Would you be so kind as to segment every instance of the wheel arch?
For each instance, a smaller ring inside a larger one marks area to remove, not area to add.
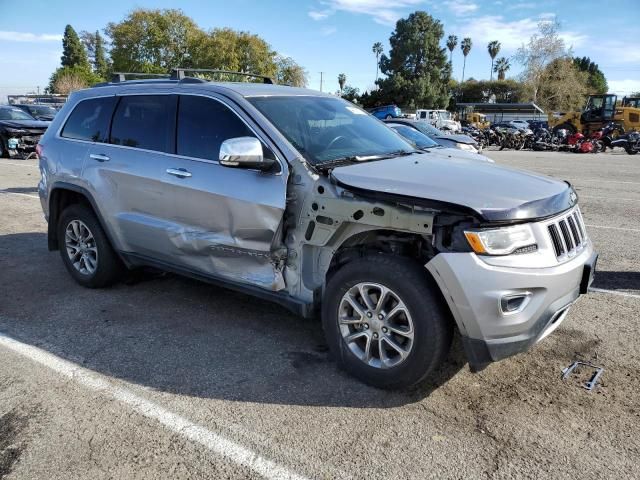
[[[60,248],[57,230],[58,221],[64,209],[73,204],[81,204],[92,210],[109,241],[114,250],[123,262],[128,265],[125,258],[122,256],[116,247],[113,236],[102,216],[92,195],[86,188],[73,184],[65,182],[55,182],[52,187],[49,194],[48,238],[48,248],[51,252]]]

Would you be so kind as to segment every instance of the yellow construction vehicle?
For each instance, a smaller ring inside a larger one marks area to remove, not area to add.
[[[590,95],[582,112],[571,112],[558,115],[550,114],[548,118],[549,127],[555,131],[559,129],[565,129],[572,133],[580,132],[587,135],[601,128],[610,122],[614,122],[623,127],[625,131],[640,130],[640,106],[637,98],[625,98],[621,105],[617,106],[617,96],[613,94],[605,94],[603,95]]]
[[[466,113],[464,118],[468,124],[475,127],[479,129],[485,129],[489,127],[491,123],[487,119],[486,115],[476,112],[471,111]]]

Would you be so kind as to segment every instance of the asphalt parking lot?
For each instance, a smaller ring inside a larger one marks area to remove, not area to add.
[[[0,159],[0,479],[153,478],[419,478],[637,478],[640,461],[640,323],[640,158],[618,153],[580,155],[567,153],[489,151],[497,163],[524,168],[571,181],[578,191],[587,228],[601,256],[594,291],[582,299],[555,333],[527,353],[493,365],[478,374],[469,373],[457,343],[434,383],[409,392],[385,392],[369,388],[339,371],[329,357],[319,323],[299,319],[278,306],[177,276],[145,272],[133,274],[123,283],[106,290],[85,290],[72,281],[56,252],[47,252],[46,229],[36,190],[39,174],[36,161]],[[606,367],[600,386],[591,393],[579,386],[587,373],[563,383],[560,371],[575,359],[587,360]]]

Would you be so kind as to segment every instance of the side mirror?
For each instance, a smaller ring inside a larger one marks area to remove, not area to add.
[[[258,139],[253,137],[238,137],[225,140],[221,145],[219,155],[219,161],[221,165],[234,168],[255,169],[263,171],[271,170],[276,162],[274,159],[264,158],[262,144]]]

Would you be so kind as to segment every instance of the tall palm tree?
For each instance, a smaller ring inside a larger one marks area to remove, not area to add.
[[[452,65],[452,54],[458,43],[458,37],[454,35],[449,35],[447,39],[446,45],[447,47],[450,51],[450,62]]]
[[[462,40],[461,44],[461,48],[464,58],[462,77],[461,83],[465,82],[464,81],[464,79],[466,64],[466,59],[472,47],[472,42],[471,38],[467,37],[466,37]]]
[[[380,56],[383,52],[383,45],[379,42],[377,42],[373,44],[372,48],[372,52],[375,54],[376,58],[376,83],[378,79],[379,62],[379,58]]]
[[[510,69],[510,64],[508,59],[504,57],[500,57],[495,63],[493,70],[498,73],[498,80],[505,80],[505,76],[506,72]]]
[[[487,46],[488,52],[491,58],[490,80],[492,80],[494,61],[495,58],[498,54],[501,48],[501,46],[500,42],[496,41],[490,41]]]
[[[340,89],[340,94],[342,97],[342,93],[346,82],[347,77],[344,73],[340,73],[338,76],[338,81]]]

